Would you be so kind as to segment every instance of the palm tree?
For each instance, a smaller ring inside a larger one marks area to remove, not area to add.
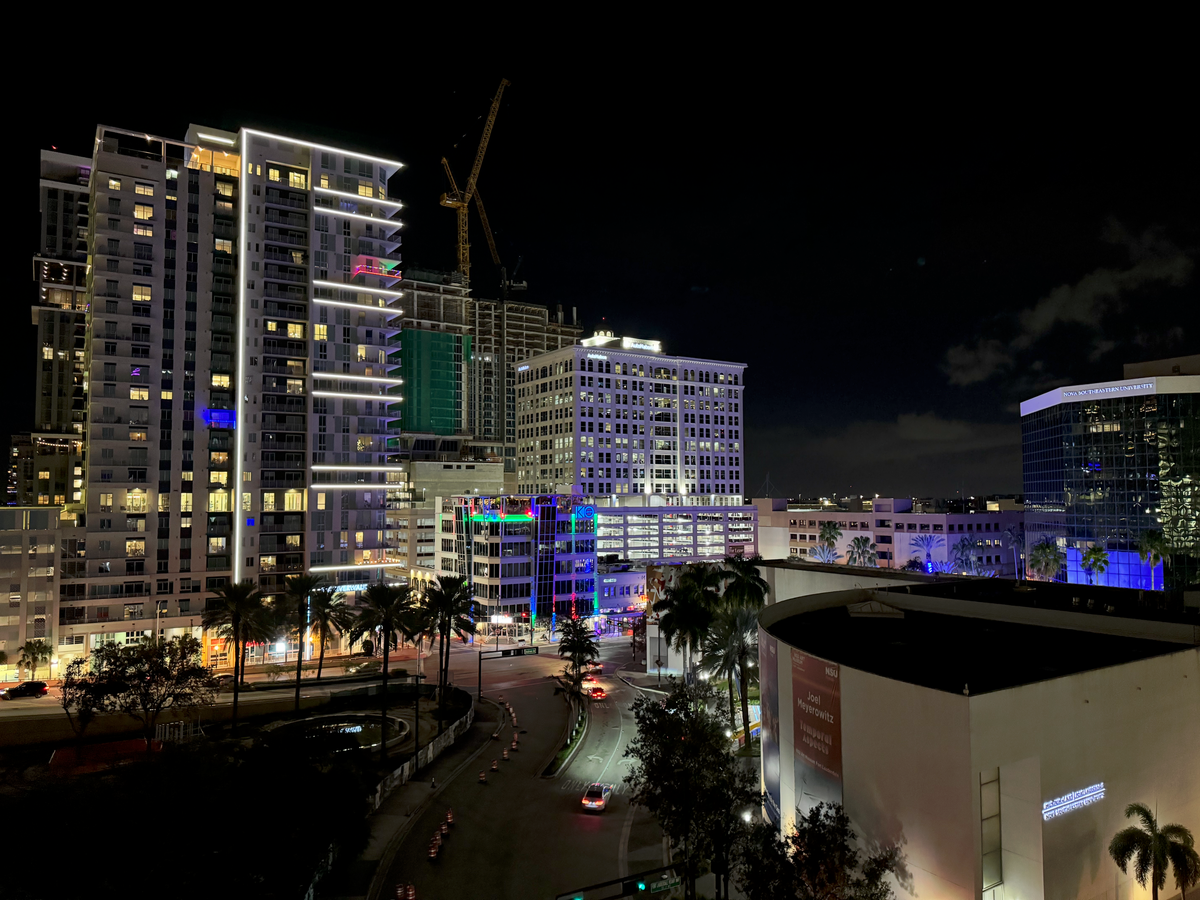
[[[841,554],[828,544],[822,543],[809,548],[808,553],[815,561],[823,563],[831,564],[835,563],[842,558]]]
[[[860,535],[851,540],[848,548],[847,563],[852,566],[871,567],[877,567],[876,544],[872,543],[868,536]]]
[[[18,662],[19,666],[29,670],[29,680],[35,680],[38,667],[43,664],[49,662],[52,654],[52,648],[47,641],[40,639],[28,640],[18,648],[20,655]]]
[[[561,658],[569,658],[573,689],[578,690],[582,676],[582,668],[585,663],[596,660],[599,656],[599,647],[592,629],[588,627],[582,619],[564,616],[559,628],[560,634],[558,654]]]
[[[449,683],[450,638],[452,633],[465,640],[467,634],[474,634],[475,624],[472,618],[475,604],[472,585],[464,576],[444,576],[431,583],[425,594],[426,606],[434,620],[436,632],[439,637],[439,712],[444,710],[446,693]],[[443,726],[443,718],[439,714],[439,733]]]
[[[309,621],[308,610],[310,598],[313,592],[324,586],[325,580],[322,575],[302,574],[286,579],[286,600],[290,605],[289,613],[293,616],[297,637],[296,683],[295,687],[294,708],[297,713],[300,707],[300,689],[305,643],[305,631]]]
[[[409,585],[389,585],[376,581],[363,592],[359,614],[353,626],[351,637],[352,642],[367,633],[379,632],[383,650],[381,729],[381,755],[385,760],[387,756],[387,716],[389,693],[388,675],[389,671],[390,651],[396,644],[401,618],[412,606],[411,589]]]
[[[1055,541],[1047,538],[1034,545],[1030,550],[1027,569],[1045,580],[1054,580],[1066,561],[1065,553],[1060,549]]]
[[[910,536],[910,547],[915,549],[924,553],[926,570],[931,571],[933,567],[931,554],[933,550],[939,549],[944,543],[944,538],[940,535],[927,533]]]
[[[1143,889],[1149,876],[1153,900],[1157,900],[1159,890],[1165,886],[1168,862],[1174,868],[1177,883],[1183,892],[1186,886],[1194,885],[1200,872],[1200,858],[1194,848],[1194,839],[1189,830],[1178,824],[1170,824],[1159,828],[1155,815],[1145,804],[1133,803],[1125,808],[1125,817],[1140,819],[1141,826],[1128,826],[1115,834],[1109,845],[1109,853],[1124,874],[1129,861],[1134,861],[1134,876]]]
[[[1019,583],[1022,579],[1022,572],[1020,564],[1021,555],[1024,549],[1024,532],[1016,526],[1010,526],[1004,533],[1003,537],[1012,551],[1014,559],[1014,577]]]
[[[653,605],[653,611],[660,614],[660,629],[668,644],[683,653],[685,677],[689,668],[692,651],[700,645],[711,623],[718,604],[718,593],[721,577],[719,571],[709,564],[697,563],[684,566],[674,585],[668,587],[663,598]]]
[[[344,603],[344,594],[328,586],[319,586],[311,592],[308,610],[309,620],[319,643],[319,657],[316,678],[318,684],[321,677],[326,646],[330,643],[334,631],[345,634],[352,629],[355,618],[355,611]]]
[[[208,603],[202,617],[202,625],[205,630],[213,630],[220,639],[233,642],[234,679],[231,729],[236,727],[241,684],[244,679],[244,663],[243,654],[247,636],[253,621],[262,614],[264,598],[252,580],[247,579],[237,583],[229,583],[212,591],[217,599]]]
[[[975,554],[976,546],[974,538],[964,535],[951,548],[951,555],[954,562],[955,568],[967,575],[976,574],[976,563]]]
[[[739,681],[743,731],[748,742],[749,734],[748,689],[752,679],[750,670],[758,654],[758,627],[757,614],[754,609],[742,608],[726,608],[718,613],[702,643],[701,666],[729,679],[730,723],[735,721],[733,686],[735,673]]]
[[[419,682],[423,677],[423,644],[427,638],[431,646],[437,631],[435,619],[422,596],[400,619],[400,629],[405,638],[413,642],[417,650],[417,676]]]
[[[823,521],[820,526],[819,533],[819,541],[833,549],[837,542],[842,536],[842,531],[839,525],[836,521]]]
[[[1161,563],[1170,564],[1171,559],[1169,546],[1160,530],[1151,529],[1142,533],[1137,548],[1140,557],[1143,562],[1149,560],[1151,569],[1151,590],[1155,590],[1154,569]],[[1164,572],[1164,590],[1165,588],[1165,570]]]
[[[727,604],[756,609],[761,609],[765,604],[770,588],[759,572],[759,566],[763,561],[760,555],[756,554],[748,558],[740,555],[729,556],[724,559],[721,577],[725,584],[724,597]]]
[[[1104,547],[1094,544],[1081,555],[1081,567],[1087,572],[1088,584],[1092,584],[1093,571],[1098,575],[1104,575],[1110,560],[1107,551]]]

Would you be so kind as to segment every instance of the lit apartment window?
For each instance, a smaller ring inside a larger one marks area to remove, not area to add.
[[[222,553],[225,551],[227,544],[227,539],[223,537],[210,537],[208,552],[210,553]]]
[[[321,341],[328,341],[328,326],[321,324],[314,324],[314,340]]]
[[[135,219],[144,220],[148,220],[153,218],[153,206],[146,204],[135,204],[134,209],[134,215]]]
[[[148,400],[149,396],[148,387],[131,386],[129,390],[129,400]]]
[[[135,194],[146,196],[154,196],[154,185],[150,184],[137,182],[135,185]]]
[[[228,389],[231,385],[231,376],[222,374],[214,374],[212,377],[212,387],[217,388]]]
[[[288,491],[285,495],[285,511],[302,511],[303,494],[298,491]]]
[[[262,498],[263,502],[262,511],[270,512],[275,510],[275,494],[272,492],[265,492]]]
[[[307,189],[307,179],[305,173],[289,172],[289,185],[294,188],[301,189]]]
[[[226,485],[228,481],[228,473],[224,471],[209,471],[209,483],[212,484]]]
[[[54,352],[53,348],[49,347],[42,347],[43,359],[48,360],[53,360],[54,356]]]
[[[129,431],[129,441],[147,441],[147,432],[143,430]]]
[[[371,183],[359,183],[358,188],[358,195],[370,198],[374,196],[374,185]]]
[[[281,180],[280,173],[280,169],[272,167],[268,167],[268,179],[273,182],[278,182]]]
[[[217,252],[232,253],[232,240],[216,238],[214,242],[215,249]]]
[[[304,383],[303,379],[286,379],[286,393],[289,394],[302,395],[304,392]]]
[[[50,478],[50,474],[49,470],[40,470],[38,473],[38,478],[43,480],[47,480]]]
[[[193,494],[189,492],[180,494],[181,504],[181,512],[190,513],[193,507],[192,506]],[[185,517],[186,518],[190,523],[190,517]],[[181,527],[183,527],[181,520]]]
[[[149,224],[135,223],[134,226],[133,233],[137,236],[141,236],[152,237],[154,232],[153,230],[153,226]]]
[[[113,505],[113,493],[102,493],[99,495],[100,509],[101,512],[111,512]]]
[[[317,492],[317,509],[322,510],[326,509],[326,496],[325,492]]]
[[[231,183],[218,181],[216,184],[217,193],[223,196],[229,197],[233,197],[233,186]]]
[[[160,398],[164,400],[173,400],[173,390],[164,390],[160,392]]]
[[[278,329],[278,323],[274,321],[267,320],[265,324],[268,332],[276,332]]]
[[[325,174],[320,175],[320,188],[328,189],[330,185],[330,180],[329,175]]]
[[[288,337],[302,339],[305,337],[303,324],[293,323],[288,323]]]
[[[113,178],[109,178],[108,183],[109,189],[117,191],[121,190],[121,180]]]
[[[145,539],[126,539],[126,557],[145,557]]]
[[[139,302],[150,302],[152,298],[151,286],[143,284],[135,284],[132,288],[132,300]]]

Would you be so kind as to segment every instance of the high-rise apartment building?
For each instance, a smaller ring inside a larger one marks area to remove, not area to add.
[[[677,495],[676,500],[717,505],[742,505],[743,475],[742,412],[745,364],[665,355],[659,342],[598,333],[577,345],[550,352],[514,366],[516,379],[517,480],[520,492],[554,492],[562,486],[585,496],[644,494]]]
[[[85,367],[88,395],[86,493],[87,577],[62,584],[60,620],[66,635],[89,635],[81,651],[103,640],[131,640],[152,628],[166,635],[199,628],[205,594],[229,580],[250,578],[269,596],[282,590],[284,577],[304,571],[320,572],[349,592],[381,578],[388,559],[385,505],[403,487],[401,468],[389,462],[387,440],[398,432],[397,332],[399,203],[387,196],[387,181],[400,162],[246,129],[235,132],[192,126],[182,142],[104,126],[97,128],[90,186]]]
[[[459,276],[427,271],[409,270],[402,285],[405,292],[401,357],[405,382],[405,431],[467,436],[483,455],[505,460],[506,490],[516,492],[516,364],[541,354],[576,344],[582,334],[573,308],[569,324],[561,306],[552,313],[547,306],[516,300],[494,300],[472,297]]]
[[[1147,589],[1186,589],[1200,583],[1200,369],[1200,357],[1194,356],[1126,366],[1124,380],[1060,387],[1021,403],[1026,532],[1029,546],[1048,539],[1065,552],[1066,565],[1059,577],[1069,582]],[[1168,548],[1169,564],[1152,569],[1137,549],[1148,531],[1159,531]],[[1104,548],[1109,561],[1105,571],[1092,573],[1082,567],[1082,554],[1092,547]]]

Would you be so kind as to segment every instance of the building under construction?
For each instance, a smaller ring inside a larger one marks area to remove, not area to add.
[[[582,333],[573,307],[568,321],[561,305],[552,312],[547,306],[520,300],[495,300],[472,297],[458,274],[408,269],[401,286],[404,292],[400,355],[404,382],[403,441],[424,435],[461,437],[460,453],[474,458],[504,460],[505,490],[516,491],[515,365],[522,360],[578,343]]]

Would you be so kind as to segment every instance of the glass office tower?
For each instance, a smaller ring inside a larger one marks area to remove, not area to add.
[[[1200,580],[1200,375],[1143,378],[1059,388],[1022,403],[1023,466],[1027,546],[1053,539],[1067,553],[1067,565],[1058,580],[1087,584],[1090,574],[1080,566],[1083,552],[1095,544],[1107,549],[1109,560],[1107,571],[1091,573],[1093,583],[1125,588],[1180,590]],[[1161,530],[1169,549],[1169,562],[1153,569],[1139,557],[1138,544],[1149,530]]]

